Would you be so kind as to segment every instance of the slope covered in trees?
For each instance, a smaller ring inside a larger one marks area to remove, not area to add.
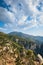
[[[30,40],[23,38],[22,38],[16,35],[14,36],[15,35],[11,35],[0,32],[0,65],[42,65],[42,64],[39,59],[35,51],[37,50],[36,46],[37,48],[37,46],[36,42],[34,40],[28,39]],[[40,47],[40,46],[39,44],[38,49]],[[41,46],[41,48],[43,48],[42,45]],[[40,50],[41,50],[41,49],[40,48]]]

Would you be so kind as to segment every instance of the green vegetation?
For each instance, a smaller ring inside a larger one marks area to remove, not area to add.
[[[0,65],[10,65],[11,64],[11,65],[40,65],[39,62],[36,60],[37,59],[37,56],[34,51],[29,49],[28,50],[25,47],[26,46],[26,43],[27,43],[27,46],[29,44],[29,47],[32,42],[32,45],[35,45],[33,44],[33,41],[30,42],[30,41],[25,40],[24,38],[21,38],[17,36],[12,36],[12,35],[10,35],[3,33],[0,32]],[[38,64],[37,63],[38,62]],[[28,43],[27,42],[28,42]],[[43,64],[42,64],[43,65]]]

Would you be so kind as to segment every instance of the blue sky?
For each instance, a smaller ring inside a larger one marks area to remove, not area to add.
[[[43,0],[0,0],[0,32],[3,32],[8,33],[14,31],[22,32],[28,34],[38,36],[43,36]]]

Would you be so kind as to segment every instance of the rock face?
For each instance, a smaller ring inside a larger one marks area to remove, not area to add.
[[[38,56],[38,61],[39,59],[40,64],[43,64],[43,59],[41,55],[40,54],[36,55]]]

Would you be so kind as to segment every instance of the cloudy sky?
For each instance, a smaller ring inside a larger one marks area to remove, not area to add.
[[[38,36],[43,36],[43,0],[0,0],[0,32],[3,32],[8,33],[14,31],[22,32],[28,34]]]

